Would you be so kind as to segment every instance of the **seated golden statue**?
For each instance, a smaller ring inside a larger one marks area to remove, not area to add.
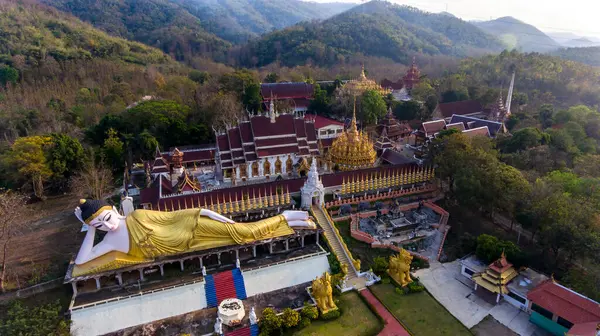
[[[412,280],[410,276],[410,265],[412,261],[413,257],[407,250],[401,249],[399,254],[396,256],[389,256],[389,265],[388,274],[399,284],[403,287],[409,284]]]
[[[317,228],[304,211],[285,211],[280,215],[251,223],[237,223],[215,212],[205,209],[190,209],[171,212],[136,210],[125,217],[120,215],[115,208],[102,201],[96,200],[81,200],[80,205],[75,211],[76,216],[84,223],[88,225],[88,231],[76,258],[72,276],[77,276],[111,270],[135,264],[154,261],[157,257],[161,257],[225,246],[247,244],[255,241],[289,235],[295,232],[292,228]],[[94,246],[95,229],[107,232],[102,241]]]

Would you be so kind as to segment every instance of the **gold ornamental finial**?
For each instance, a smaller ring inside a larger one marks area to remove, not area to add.
[[[364,80],[366,79],[366,77],[364,63],[363,63],[361,67],[361,73],[359,79]]]

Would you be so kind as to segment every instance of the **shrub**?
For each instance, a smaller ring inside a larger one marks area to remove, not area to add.
[[[382,283],[385,284],[390,284],[391,281],[390,278],[386,277],[382,279]]]
[[[339,310],[335,310],[324,314],[321,314],[321,319],[324,320],[330,320],[337,319],[341,314]]]
[[[282,324],[283,322],[281,317],[277,315],[274,309],[270,308],[265,308],[262,313],[262,316],[259,325],[262,334],[268,335],[273,332],[277,330],[281,329]]]
[[[418,269],[425,268],[429,268],[429,262],[423,259],[415,257],[412,261],[411,264],[411,268]]]
[[[417,281],[412,281],[414,282],[409,283],[407,287],[410,292],[410,293],[414,293],[421,292],[425,290],[425,287],[422,285]]]
[[[405,294],[403,290],[400,288],[396,287],[395,290],[396,293],[400,295],[404,295]]]
[[[368,210],[371,207],[369,203],[367,202],[360,202],[358,206],[358,211],[360,212]]]
[[[298,324],[298,328],[301,329],[308,327],[311,323],[311,319],[309,318],[304,317],[302,318],[301,318]]]
[[[318,317],[318,311],[317,307],[312,306],[308,305],[306,305],[302,308],[301,312],[301,316],[304,318],[307,318],[311,320],[316,320]]]
[[[286,308],[283,312],[282,317],[282,323],[284,327],[289,328],[293,327],[297,325],[298,325],[300,318],[300,314],[296,311],[290,308]]]
[[[385,257],[379,256],[374,258],[373,269],[374,272],[379,275],[385,273],[389,266],[389,264]]]
[[[339,262],[337,259],[337,258],[334,253],[331,253],[327,256],[331,271],[331,274],[336,274],[341,273],[341,267]]]
[[[353,207],[349,204],[344,204],[339,207],[340,212],[340,215],[346,215],[351,213],[353,209]]]

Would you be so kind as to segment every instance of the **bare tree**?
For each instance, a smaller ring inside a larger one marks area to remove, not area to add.
[[[29,223],[27,214],[28,210],[26,203],[28,198],[21,194],[15,192],[0,190],[0,244],[1,252],[0,286],[0,290],[5,291],[5,279],[8,265],[8,260],[10,249],[10,245],[13,239],[18,235],[22,233]]]
[[[94,199],[103,199],[105,195],[111,192],[113,188],[113,178],[111,170],[105,167],[102,162],[97,164],[93,159],[86,162],[81,172],[73,177],[71,181],[71,189],[73,193],[80,197],[90,197]]]

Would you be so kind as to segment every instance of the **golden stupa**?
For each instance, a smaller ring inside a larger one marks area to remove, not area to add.
[[[328,158],[334,166],[336,164],[339,170],[345,171],[369,167],[372,167],[376,160],[376,153],[373,144],[366,133],[358,131],[356,123],[356,107],[354,103],[353,117],[349,128],[342,133],[338,138],[334,139],[328,153]]]
[[[382,88],[379,84],[372,80],[367,78],[365,74],[364,66],[363,64],[360,76],[356,79],[348,81],[341,89],[347,92],[354,97],[361,96],[365,91],[372,90],[379,92],[383,96],[391,92],[389,90]]]

